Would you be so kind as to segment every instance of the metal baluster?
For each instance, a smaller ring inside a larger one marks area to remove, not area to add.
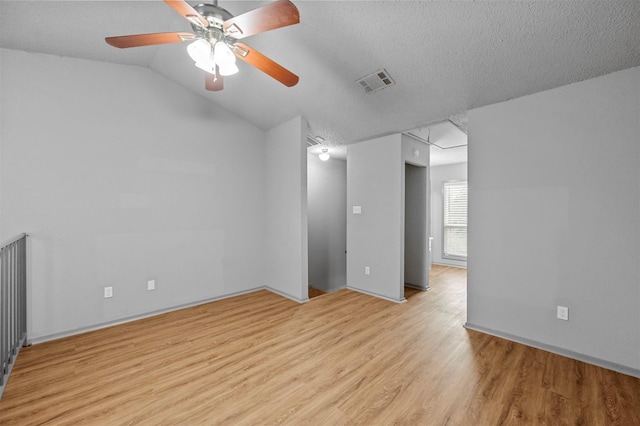
[[[17,248],[18,242],[16,242],[11,245],[11,266],[10,271],[11,275],[10,296],[10,301],[11,307],[9,311],[11,327],[11,334],[9,360],[10,364],[14,362],[17,351],[17,283]]]
[[[26,237],[20,240],[20,317],[20,337],[23,344],[27,345],[26,335],[27,331],[26,322],[26,313],[27,309],[26,302],[26,288],[27,284],[26,279],[26,242],[27,244]]]
[[[5,355],[6,353],[5,348],[7,340],[7,307],[8,309],[6,291],[7,279],[6,268],[7,270],[6,253],[6,249],[3,247],[0,252],[0,385],[4,385],[6,368]]]

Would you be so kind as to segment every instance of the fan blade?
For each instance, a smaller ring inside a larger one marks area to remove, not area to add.
[[[295,5],[288,0],[281,0],[269,4],[263,7],[253,10],[232,18],[224,22],[223,29],[227,34],[236,39],[240,39],[263,32],[299,23],[300,19],[299,12]]]
[[[259,52],[242,43],[235,43],[232,49],[237,57],[241,59],[269,75],[283,84],[289,87],[295,86],[299,82],[299,77]]]
[[[193,40],[197,39],[197,36],[193,34],[184,32],[168,32],[166,33],[158,33],[134,35],[110,37],[105,38],[105,41],[110,45],[119,48],[126,48],[162,44],[179,43],[185,41]]]
[[[164,0],[164,1],[186,19],[192,23],[198,26],[205,28],[209,26],[209,22],[184,0]]]
[[[210,73],[206,73],[205,80],[205,86],[206,90],[211,91],[218,91],[223,90],[224,84],[223,76],[219,75],[217,65],[216,67],[216,76]]]

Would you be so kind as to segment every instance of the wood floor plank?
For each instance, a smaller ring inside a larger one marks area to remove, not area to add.
[[[308,296],[310,299],[313,298],[326,294],[327,292],[313,287],[309,287],[308,290]]]
[[[10,425],[230,424],[353,425],[401,424],[406,425],[570,425],[640,425],[640,379],[624,375],[464,328],[466,303],[466,270],[435,265],[430,275],[431,291],[407,291],[407,303],[396,304],[347,290],[328,293],[301,305],[265,290],[25,348],[20,354],[0,405],[0,423]]]

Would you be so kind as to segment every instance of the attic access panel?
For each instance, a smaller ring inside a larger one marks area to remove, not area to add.
[[[412,130],[407,133],[422,140],[426,143],[433,145],[441,149],[448,149],[461,147],[467,145],[468,139],[466,134],[451,122],[447,120],[442,122]]]

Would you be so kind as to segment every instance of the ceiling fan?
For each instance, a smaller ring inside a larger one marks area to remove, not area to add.
[[[234,75],[238,70],[235,62],[237,57],[257,68],[288,87],[298,84],[299,77],[259,52],[238,40],[263,32],[299,23],[300,19],[298,10],[294,4],[288,0],[279,0],[235,17],[226,10],[217,5],[217,0],[212,4],[199,4],[193,7],[183,0],[163,0],[190,22],[194,33],[184,32],[170,32],[108,37],[104,39],[109,45],[119,48],[126,48],[161,44],[178,43],[191,41],[186,50],[198,67],[206,71],[205,88],[211,91],[223,90],[223,76]]]

